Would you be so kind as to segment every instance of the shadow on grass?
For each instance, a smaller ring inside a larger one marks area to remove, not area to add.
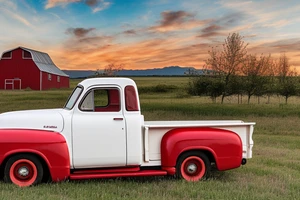
[[[130,184],[134,183],[143,184],[153,184],[157,183],[158,184],[162,182],[167,183],[186,182],[182,179],[178,178],[174,176],[147,176],[143,177],[128,177],[106,178],[97,179],[77,180],[67,180],[60,182],[56,183],[52,182],[45,182],[32,187],[34,187],[43,186],[41,187],[52,185],[54,186],[58,184],[58,185],[62,184],[64,185],[69,183],[73,184],[78,185],[82,184],[83,185],[91,183],[104,184],[108,184],[106,183],[112,184],[116,183],[120,184]],[[230,173],[223,172],[215,170],[214,170],[207,174],[208,175],[204,178],[200,180],[204,182],[209,181],[214,181],[229,182],[234,181]],[[0,184],[3,184],[9,187],[13,187],[13,184],[4,182],[3,179],[0,179]]]
[[[121,182],[126,183],[126,182],[130,183],[134,182],[139,183],[152,183],[164,181],[172,181],[179,180],[173,176],[149,176],[147,177],[126,177],[108,178],[95,179],[81,180],[69,180],[66,182],[76,183],[80,183],[78,184],[84,183],[95,182],[100,183],[104,183]]]
[[[175,176],[147,176],[143,177],[128,177],[108,178],[97,179],[81,180],[68,180],[69,182],[76,183],[80,183],[78,184],[92,182],[105,183],[109,182],[110,183],[114,182],[131,183],[133,182],[138,183],[151,183],[166,182],[170,182],[183,181],[183,179],[181,179]],[[230,175],[228,173],[215,170],[207,174],[208,175],[204,178],[200,180],[203,181],[210,181],[214,180],[223,181],[229,182],[227,181],[234,181]]]

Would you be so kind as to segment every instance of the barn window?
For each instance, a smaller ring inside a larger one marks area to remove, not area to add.
[[[10,51],[11,52],[7,52],[2,55],[2,59],[11,59],[12,57],[12,52]]]
[[[52,77],[51,78],[51,74],[48,74],[48,80],[51,81]]]
[[[57,76],[57,82],[60,82],[60,76]]]
[[[30,52],[23,50],[23,59],[31,59],[32,57]]]

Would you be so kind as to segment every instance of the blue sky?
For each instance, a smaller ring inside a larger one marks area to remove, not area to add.
[[[220,46],[229,34],[237,32],[244,37],[245,42],[249,43],[248,48],[249,53],[260,55],[261,53],[277,57],[284,52],[294,67],[300,68],[300,26],[299,1],[293,0],[288,1],[266,0],[243,1],[231,0],[191,0],[187,1],[171,0],[153,0],[149,1],[127,0],[0,0],[0,52],[22,46],[45,52],[49,54],[57,66],[63,69],[103,69],[108,63],[124,64],[125,68],[132,69],[159,68],[174,65],[202,68],[208,56],[208,50],[213,46]]]

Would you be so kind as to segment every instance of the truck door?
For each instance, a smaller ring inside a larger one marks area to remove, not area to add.
[[[126,166],[126,136],[125,119],[122,112],[121,105],[121,94],[119,87],[102,87],[94,88],[88,91],[83,99],[79,104],[78,108],[75,108],[72,119],[73,147],[73,163],[75,168],[107,167],[118,166]]]

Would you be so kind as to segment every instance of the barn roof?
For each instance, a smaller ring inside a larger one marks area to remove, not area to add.
[[[57,67],[53,62],[48,54],[46,53],[30,49],[23,47],[17,47],[17,48],[3,52],[3,54],[14,50],[20,48],[24,50],[29,52],[31,55],[33,60],[39,69],[41,71],[53,74],[55,74],[60,76],[64,76],[68,77],[68,75],[66,74]]]

